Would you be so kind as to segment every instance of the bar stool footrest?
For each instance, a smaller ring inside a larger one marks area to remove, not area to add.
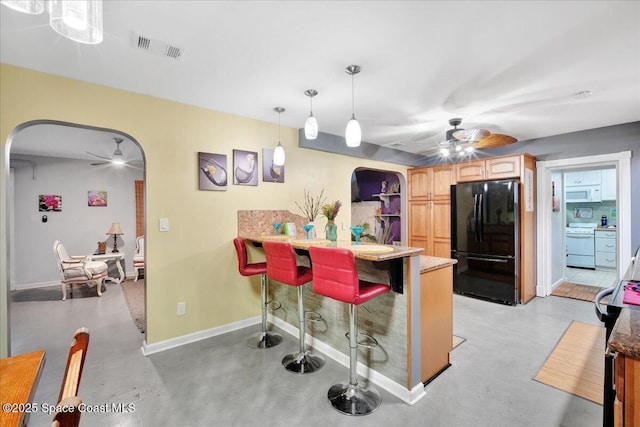
[[[323,320],[323,318],[321,314],[316,312],[310,311],[305,311],[304,314],[304,319],[311,322],[318,322]]]
[[[283,305],[279,302],[274,300],[266,302],[266,305],[269,311],[272,312],[279,310],[282,306]],[[270,307],[273,306],[275,307]]]
[[[373,336],[359,332],[357,334],[357,342],[358,346],[369,348],[373,348],[378,347],[379,343]],[[348,332],[344,334],[347,339],[350,339],[350,333]]]

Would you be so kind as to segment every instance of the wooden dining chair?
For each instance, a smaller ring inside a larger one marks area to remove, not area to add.
[[[78,391],[89,342],[89,331],[86,327],[82,327],[76,330],[69,352],[58,400],[58,406],[66,410],[57,412],[54,415],[52,426],[61,427],[76,427],[79,425],[81,413],[78,408],[82,402],[78,397]],[[74,410],[67,410],[73,406]]]

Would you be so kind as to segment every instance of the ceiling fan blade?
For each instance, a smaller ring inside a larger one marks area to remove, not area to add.
[[[86,153],[93,156],[104,160],[111,161],[111,158],[107,157],[106,157],[99,155],[86,151]]]
[[[475,129],[463,129],[457,130],[453,133],[453,137],[458,140],[467,141],[478,141],[491,135],[488,130],[480,128]]]
[[[107,164],[110,162],[99,162],[97,163],[91,163],[92,166],[97,166]]]
[[[493,148],[508,145],[514,143],[518,141],[517,139],[511,136],[502,134],[491,134],[486,137],[479,140],[475,145],[476,148]]]

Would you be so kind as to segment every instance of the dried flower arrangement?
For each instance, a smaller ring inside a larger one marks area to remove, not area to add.
[[[329,220],[334,220],[338,214],[340,209],[342,205],[341,201],[337,200],[332,203],[322,205],[322,214]]]
[[[307,219],[312,223],[318,215],[320,211],[321,207],[325,200],[324,193],[324,188],[316,198],[313,197],[308,190],[304,189],[304,201],[302,206],[296,202],[295,203],[296,205]]]

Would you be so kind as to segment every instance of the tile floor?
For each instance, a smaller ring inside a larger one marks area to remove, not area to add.
[[[572,283],[596,286],[606,288],[614,286],[617,281],[617,275],[616,271],[604,271],[581,268],[567,267],[565,269],[565,275],[566,281]]]
[[[532,380],[573,319],[600,326],[591,303],[559,297],[535,298],[527,304],[510,307],[454,294],[454,333],[467,340],[450,353],[452,366],[426,387],[426,396],[411,407],[382,389],[383,403],[377,411],[365,417],[346,417],[330,407],[325,395],[331,384],[348,379],[348,369],[327,357],[325,368],[313,374],[301,376],[286,372],[280,363],[282,356],[297,349],[298,339],[286,333],[283,344],[268,350],[251,349],[245,343],[246,337],[260,329],[259,325],[185,345],[146,357],[140,351],[143,335],[135,328],[119,285],[109,285],[101,298],[95,297],[95,292],[74,292],[74,298],[60,302],[60,287],[12,292],[10,305],[12,349],[15,354],[45,347],[47,359],[34,401],[54,405],[59,390],[71,336],[78,326],[87,326],[92,333],[79,392],[84,402],[90,405],[134,403],[136,412],[89,412],[82,415],[81,425],[96,427],[188,426],[193,427],[270,427],[309,426],[313,427],[390,426],[407,425],[445,427],[527,427],[594,427],[602,425],[602,406]],[[40,412],[31,415],[31,426],[51,425],[51,416]]]

